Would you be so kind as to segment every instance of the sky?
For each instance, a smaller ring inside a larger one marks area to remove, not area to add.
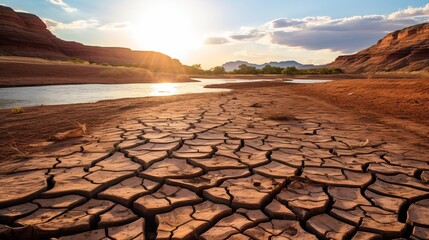
[[[76,41],[89,45],[126,47],[135,50],[145,50],[158,51],[180,60],[184,65],[201,64],[203,68],[209,69],[229,61],[242,60],[259,64],[272,61],[295,60],[304,64],[325,64],[331,62],[339,55],[350,54],[371,46],[388,33],[409,26],[429,21],[429,0],[415,0],[301,0],[297,1],[285,0],[120,0],[0,0],[0,4],[11,7],[18,11],[29,12],[38,15],[55,35],[65,40]]]

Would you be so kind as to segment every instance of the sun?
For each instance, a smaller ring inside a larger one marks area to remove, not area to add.
[[[139,17],[138,22],[133,28],[133,35],[140,49],[158,51],[176,58],[184,58],[189,51],[198,47],[200,41],[198,40],[194,31],[192,17],[192,13],[178,4],[173,2],[166,3],[162,2],[156,3],[155,0],[152,5],[146,6]]]

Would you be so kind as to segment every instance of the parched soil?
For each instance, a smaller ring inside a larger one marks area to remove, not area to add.
[[[418,123],[429,127],[429,79],[357,79],[355,80],[347,80],[316,84],[305,84],[293,85],[289,88],[297,93],[318,98],[333,104],[339,107],[353,111],[357,113],[364,114],[376,113],[380,116],[389,116],[398,119],[406,120],[413,123]],[[429,132],[420,132],[423,135],[429,136]]]
[[[427,218],[429,214],[429,143],[425,137],[407,129],[386,123],[379,112],[368,108],[368,113],[334,104],[311,92],[302,93],[305,87],[285,85],[245,89],[224,93],[185,95],[173,97],[107,101],[99,103],[31,108],[24,112],[34,115],[1,115],[8,127],[2,128],[0,134],[7,130],[23,138],[31,132],[45,133],[48,128],[36,129],[51,122],[51,128],[58,130],[66,121],[60,119],[71,116],[73,120],[92,120],[94,124],[86,136],[34,149],[31,158],[0,162],[0,239],[84,239],[90,236],[96,239],[244,239],[294,238],[299,239],[425,239],[429,234]],[[25,142],[37,142],[37,135]],[[415,123],[423,129],[427,125]]]
[[[119,122],[132,117],[132,112],[138,109],[143,109],[171,102],[185,102],[192,98],[198,99],[213,95],[210,93],[208,94],[195,94],[161,97],[154,97],[112,100],[101,101],[95,103],[62,105],[52,106],[39,106],[23,108],[23,113],[15,114],[9,109],[0,109],[0,133],[2,137],[0,139],[0,157],[1,161],[6,161],[13,160],[19,153],[11,147],[16,147],[24,153],[31,153],[39,150],[41,148],[35,147],[29,147],[29,144],[47,141],[52,138],[55,134],[74,129],[78,123],[85,124],[90,132],[95,128],[99,128],[116,126]]]

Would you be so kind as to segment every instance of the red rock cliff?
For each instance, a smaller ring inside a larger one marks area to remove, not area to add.
[[[369,48],[352,55],[340,56],[329,66],[341,68],[350,73],[364,73],[387,72],[398,72],[429,71],[429,23],[424,23],[399,30],[389,34]]]
[[[177,73],[183,71],[182,65],[179,61],[161,53],[148,51],[135,51],[125,48],[86,46],[80,43],[61,40],[51,33],[43,21],[35,15],[27,13],[16,12],[12,9],[4,6],[0,6],[0,55],[17,56],[35,57],[64,60],[72,58],[79,58],[83,60],[92,61],[99,63],[105,63],[121,65],[132,65],[144,67],[150,70],[156,71]]]

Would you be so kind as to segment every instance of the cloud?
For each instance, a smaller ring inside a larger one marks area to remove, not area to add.
[[[227,38],[223,37],[209,37],[205,39],[204,43],[207,45],[220,45],[224,44],[229,43],[229,40]]]
[[[66,3],[62,0],[46,0],[49,2],[55,5],[59,6],[65,11],[70,13],[73,12],[77,11],[78,9],[72,7]]]
[[[120,22],[116,23],[111,23],[105,24],[99,27],[100,30],[116,30],[121,29],[128,28],[129,24],[125,22]]]
[[[428,17],[429,15],[429,3],[422,7],[418,8],[408,7],[407,9],[398,11],[390,14],[388,15],[388,19],[396,19],[411,18],[424,17]]]
[[[234,56],[242,58],[244,57],[245,58],[253,58],[258,59],[264,56],[262,56],[262,55],[254,53],[250,53],[246,50],[240,50],[242,51],[234,52],[233,54]]]
[[[265,44],[273,45],[280,45],[288,47],[298,47],[309,50],[324,50],[339,51],[343,53],[351,53],[369,46],[390,32],[423,22],[429,21],[429,4],[419,8],[414,8],[410,7],[387,15],[376,15],[356,16],[344,18],[333,19],[327,16],[319,16],[296,19],[282,18],[273,20],[258,27],[242,29],[235,33],[229,34],[229,39],[237,41],[252,41],[264,38]]]
[[[253,28],[242,31],[240,34],[232,34],[229,36],[231,39],[243,41],[244,40],[256,40],[262,38],[265,34],[261,29],[257,28]]]
[[[111,23],[103,24],[99,21],[94,19],[83,20],[79,20],[73,21],[69,23],[64,23],[60,22],[50,19],[46,18],[42,18],[42,19],[50,30],[63,29],[80,29],[93,28],[106,31],[111,30],[115,30],[127,28],[129,26],[128,23],[123,22],[121,23]]]
[[[28,13],[30,13],[28,11],[20,9],[14,9],[15,12]]]
[[[94,19],[82,20],[78,20],[68,23],[64,23],[60,22],[50,19],[46,18],[42,18],[42,19],[50,30],[61,29],[76,29],[93,28],[101,26],[99,21]]]
[[[318,16],[314,17],[308,17],[301,19],[289,19],[283,18],[285,19],[278,19],[271,22],[272,29],[273,28],[301,28],[307,26],[322,24],[331,21],[331,18],[326,16]]]
[[[380,15],[372,15],[370,16],[358,16],[347,18],[335,19],[322,23],[318,23],[308,22],[300,26],[300,29],[288,30],[276,30],[270,33],[271,43],[295,47],[300,47],[311,50],[328,49],[345,53],[351,53],[373,44],[387,33],[399,29],[419,23],[412,19],[408,19],[388,20],[386,16]]]

